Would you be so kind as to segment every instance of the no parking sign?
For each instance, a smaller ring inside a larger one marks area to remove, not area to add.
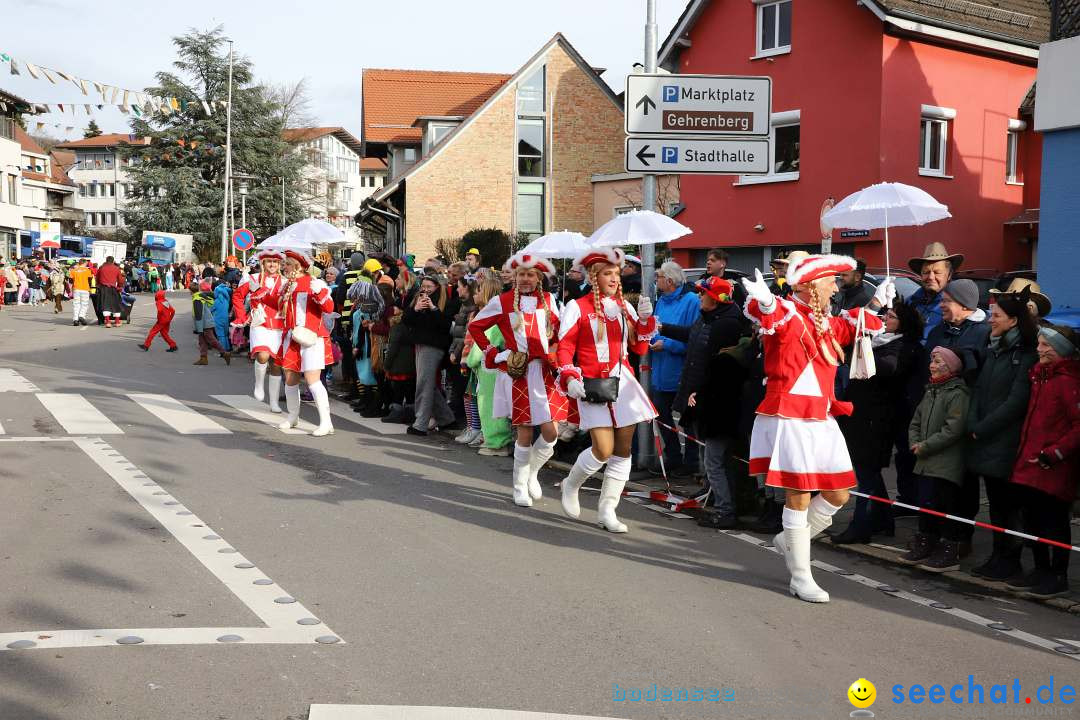
[[[245,228],[241,228],[234,231],[232,235],[232,241],[237,250],[245,252],[253,247],[255,243],[255,239],[253,233],[249,230]]]

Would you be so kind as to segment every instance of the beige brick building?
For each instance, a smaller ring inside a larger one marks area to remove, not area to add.
[[[367,228],[384,232],[387,250],[393,254],[414,253],[419,262],[433,254],[437,239],[456,238],[474,228],[491,227],[535,237],[554,230],[567,229],[589,234],[594,230],[595,215],[592,176],[622,171],[624,147],[622,106],[618,98],[561,34],[557,35],[511,76],[401,71],[364,71],[364,131],[365,155],[386,158],[391,169],[387,185],[367,200],[356,219]],[[464,105],[469,113],[453,114]]]

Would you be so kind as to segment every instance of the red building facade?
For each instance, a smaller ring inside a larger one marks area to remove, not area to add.
[[[820,214],[827,198],[839,199],[875,182],[894,181],[919,186],[950,207],[953,219],[918,228],[898,228],[890,232],[892,265],[902,267],[929,242],[938,241],[967,256],[966,267],[995,272],[1031,267],[1033,245],[1028,228],[1005,223],[1024,213],[1024,180],[1038,181],[1026,159],[1037,156],[1018,109],[1035,79],[1039,37],[1049,32],[1046,5],[1035,0],[1004,1],[991,19],[978,3],[952,3],[948,10],[931,0],[692,0],[661,49],[661,63],[671,72],[771,76],[773,80],[773,175],[760,177],[684,176],[680,187],[684,210],[677,218],[695,233],[671,244],[675,260],[687,265],[703,265],[705,248],[728,247],[735,268],[763,267],[778,250],[821,245]],[[839,230],[833,232],[834,249],[864,257],[872,269],[886,265],[883,237],[879,230],[866,237],[842,237]]]

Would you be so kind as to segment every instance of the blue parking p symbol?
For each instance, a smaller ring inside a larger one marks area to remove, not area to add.
[[[678,147],[672,146],[662,146],[661,151],[662,162],[670,164],[678,162]]]
[[[679,98],[679,86],[662,86],[662,98],[664,102],[678,102]]]

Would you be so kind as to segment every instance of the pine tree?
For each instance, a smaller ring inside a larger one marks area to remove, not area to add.
[[[135,141],[120,146],[119,156],[130,165],[125,168],[134,188],[124,212],[129,243],[135,241],[144,229],[193,234],[196,255],[204,259],[218,259],[224,196],[226,109],[217,103],[228,96],[228,62],[226,40],[221,26],[209,31],[193,31],[173,39],[178,55],[172,66],[177,72],[163,71],[156,74],[158,85],[143,91],[153,98],[176,99],[178,108],[165,114],[147,107],[134,109],[131,127]],[[247,225],[261,241],[281,228],[281,177],[286,179],[286,223],[304,217],[297,197],[301,160],[283,140],[281,108],[268,88],[255,83],[251,61],[235,56],[233,71],[232,143],[233,172],[254,175],[247,198]],[[240,223],[239,199],[236,195],[236,224]],[[203,103],[211,104],[212,111],[208,116]]]
[[[84,139],[94,138],[103,134],[95,119],[91,118],[84,132]]]

